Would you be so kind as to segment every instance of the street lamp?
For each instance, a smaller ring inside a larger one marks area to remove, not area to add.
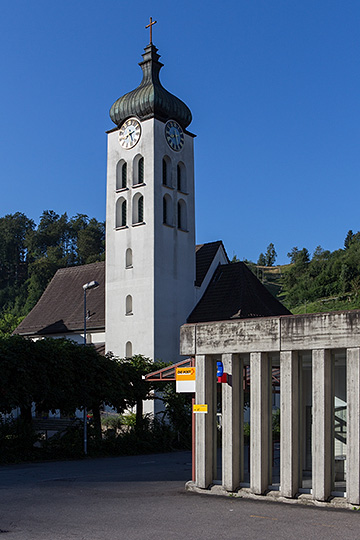
[[[100,284],[96,281],[92,281],[83,285],[84,297],[84,331],[83,344],[86,345],[86,323],[87,319],[86,300],[86,293],[88,290],[97,288]],[[85,404],[84,409],[84,454],[87,455],[87,408]]]

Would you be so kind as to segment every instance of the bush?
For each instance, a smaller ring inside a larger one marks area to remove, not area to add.
[[[20,419],[0,417],[0,459],[1,463],[15,463],[23,461],[30,461],[38,459],[39,449],[34,446],[39,439],[39,437],[29,425]]]

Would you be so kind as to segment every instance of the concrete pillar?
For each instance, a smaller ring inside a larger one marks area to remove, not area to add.
[[[299,363],[297,351],[282,351],[280,355],[280,416],[281,429],[280,430],[281,437],[280,442],[280,478],[281,494],[286,497],[294,497],[298,491],[299,487]]]
[[[360,505],[360,348],[351,348],[347,350],[347,446],[346,469],[346,492],[348,501],[353,504]]]
[[[215,450],[214,440],[216,405],[215,393],[214,388],[216,384],[216,377],[215,364],[213,359],[204,355],[196,355],[196,404],[208,404],[208,414],[199,413],[195,415],[195,426],[196,436],[195,459],[196,466],[195,477],[195,482],[198,487],[206,489],[213,481],[216,475],[216,471],[214,471]]]
[[[270,436],[270,419],[271,405],[270,401],[271,375],[270,364],[267,353],[250,353],[250,487],[253,492],[260,495],[266,491],[270,482],[270,465],[271,459]]]
[[[228,491],[234,491],[239,486],[243,476],[243,387],[242,383],[243,367],[243,362],[237,355],[229,354],[223,354],[222,359],[224,370],[229,376],[228,383],[222,383],[222,485]]]
[[[313,418],[312,433],[312,493],[314,499],[325,501],[330,497],[332,485],[333,427],[333,407],[332,384],[332,370],[331,351],[322,349],[312,351],[312,380],[313,384],[312,397],[312,414]]]

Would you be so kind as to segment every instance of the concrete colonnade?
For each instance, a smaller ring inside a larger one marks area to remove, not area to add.
[[[221,359],[229,381],[222,384],[222,487],[228,491],[235,491],[244,486],[244,464],[243,405],[244,401],[243,368],[245,354],[250,360],[250,480],[248,487],[253,494],[265,494],[271,487],[271,418],[272,410],[271,395],[272,359],[275,353],[280,359],[280,417],[281,421],[280,438],[280,495],[287,498],[297,497],[301,486],[304,457],[304,418],[302,400],[302,370],[300,356],[304,351],[311,352],[312,447],[311,452],[312,475],[311,498],[320,501],[327,501],[333,495],[335,474],[334,451],[334,368],[333,353],[341,351],[342,358],[346,358],[346,491],[345,495],[347,502],[356,505],[360,505],[360,323],[357,327],[353,322],[360,322],[360,311],[343,314],[324,314],[299,317],[282,317],[262,319],[258,329],[262,339],[257,340],[251,333],[255,327],[254,320],[190,325],[182,327],[182,352],[195,353],[196,361],[196,402],[208,404],[208,414],[196,414],[196,487],[207,489],[216,479],[216,361]],[[256,345],[263,345],[267,340],[268,350],[263,347],[256,351]],[[286,350],[282,345],[292,345]],[[277,323],[279,332],[274,331]]]

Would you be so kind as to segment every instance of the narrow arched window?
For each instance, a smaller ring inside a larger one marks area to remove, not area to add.
[[[126,342],[125,350],[125,354],[126,358],[131,358],[132,356],[132,344],[129,340],[128,342]]]
[[[127,214],[127,205],[126,200],[122,197],[117,200],[116,205],[115,226],[117,228],[125,227],[126,226]]]
[[[133,224],[142,223],[144,222],[144,197],[140,193],[136,193],[133,199],[132,207],[133,209],[132,222]]]
[[[131,248],[127,248],[126,252],[126,256],[125,267],[127,268],[131,268],[133,263],[132,258],[132,250]]]
[[[142,156],[139,160],[138,165],[138,183],[143,183],[144,181],[144,159]]]
[[[177,190],[184,192],[186,192],[186,171],[184,163],[180,162],[177,165]]]
[[[123,201],[121,207],[121,226],[126,226],[127,212],[127,205],[126,201]]]
[[[132,296],[130,295],[129,294],[126,298],[126,315],[132,315],[133,313],[133,305]]]
[[[168,206],[166,197],[164,197],[163,200],[163,223],[166,224],[167,224],[167,219],[168,211],[167,206]]]
[[[127,187],[127,164],[124,160],[120,160],[117,164],[116,169],[116,190],[118,190],[123,189]]]
[[[139,154],[134,158],[133,163],[133,185],[136,186],[136,185],[144,183],[144,158]]]
[[[180,200],[177,204],[177,227],[182,230],[187,230],[187,222],[186,209],[186,205],[184,201]]]
[[[177,166],[177,189],[181,191],[182,186],[181,181],[181,169],[179,163]]]
[[[144,197],[142,196],[140,196],[138,200],[138,220],[141,224],[144,220]]]
[[[163,197],[163,223],[172,226],[173,224],[173,218],[172,201],[171,197],[167,194]]]
[[[121,176],[122,176],[121,181],[122,179],[121,184],[122,188],[126,188],[127,186],[127,163],[125,162],[124,164],[123,162]]]
[[[162,164],[162,181],[163,185],[167,185],[167,164],[165,159],[163,159]]]

